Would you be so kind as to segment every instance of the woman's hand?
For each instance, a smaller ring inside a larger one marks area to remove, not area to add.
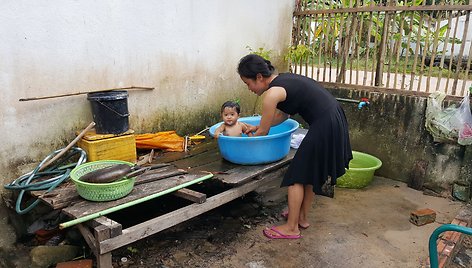
[[[249,136],[253,136],[253,132],[256,132],[258,128],[258,126],[254,126],[246,123],[243,123],[244,127],[243,130],[244,134],[248,135]]]

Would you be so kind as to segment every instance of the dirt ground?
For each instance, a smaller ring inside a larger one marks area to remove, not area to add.
[[[280,213],[286,204],[282,202],[262,205],[257,194],[250,194],[244,197],[187,222],[113,252],[113,267],[247,267],[251,268],[292,267],[424,267],[428,258],[428,240],[431,233],[442,224],[451,222],[464,204],[443,198],[429,196],[407,187],[404,183],[376,177],[372,185],[359,190],[337,188],[335,198],[317,197],[313,205],[314,210],[310,217],[311,225],[308,229],[302,231],[303,238],[296,240],[270,240],[262,235],[263,227],[281,223]],[[422,226],[416,226],[409,222],[410,212],[422,208],[431,208],[437,212],[436,222]]]
[[[280,224],[283,220],[279,213],[285,208],[285,189],[278,188],[278,183],[266,188],[270,190],[263,195],[252,193],[186,222],[112,252],[113,256],[113,267],[147,268],[204,267],[238,268],[242,267],[257,268],[300,267],[304,268],[385,267],[414,268],[425,267],[428,257],[428,239],[432,232],[442,224],[450,223],[460,210],[465,208],[465,204],[444,198],[430,196],[407,187],[404,183],[375,176],[374,182],[366,188],[357,190],[337,188],[333,199],[325,197],[316,197],[310,219],[311,226],[302,232],[303,238],[296,240],[271,240],[263,236],[262,231],[264,227]],[[0,268],[4,264],[13,264],[4,267],[29,267],[26,263],[29,251],[27,246],[20,246],[14,251],[0,252]],[[421,226],[416,226],[409,222],[410,212],[423,208],[431,208],[437,213],[436,222]],[[465,257],[448,266],[450,268],[461,268],[472,267]],[[471,237],[466,237],[462,251],[466,253],[472,251]],[[113,215],[122,219],[132,219],[136,216],[125,210],[122,215]],[[138,214],[149,214],[155,209],[150,207],[137,209]],[[93,258],[86,249],[86,257]]]

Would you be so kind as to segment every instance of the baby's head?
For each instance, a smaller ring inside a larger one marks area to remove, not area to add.
[[[221,115],[223,120],[226,125],[234,125],[237,121],[239,117],[240,111],[240,106],[237,102],[231,101],[227,101],[222,105],[221,110]]]
[[[230,110],[235,111],[239,116],[240,110],[240,106],[237,102],[233,101],[227,101],[222,105],[221,110],[221,114],[223,114],[225,110],[229,109]]]

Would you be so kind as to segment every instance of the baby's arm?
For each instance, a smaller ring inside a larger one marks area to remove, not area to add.
[[[224,132],[225,128],[225,124],[221,124],[218,128],[216,128],[214,135],[215,138],[219,138],[217,137]]]

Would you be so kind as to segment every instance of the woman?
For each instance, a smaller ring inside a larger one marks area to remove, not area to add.
[[[267,135],[271,126],[276,125],[287,119],[290,115],[299,114],[310,126],[309,130],[299,147],[283,179],[281,186],[288,186],[288,212],[286,212],[287,222],[283,225],[266,228],[263,232],[267,237],[275,239],[296,239],[301,237],[300,229],[309,228],[308,213],[313,201],[315,194],[333,197],[333,190],[337,178],[343,175],[352,157],[347,121],[343,110],[337,101],[330,93],[314,80],[304,76],[288,73],[274,74],[275,69],[270,62],[255,54],[251,54],[242,58],[239,63],[238,72],[243,82],[247,85],[249,90],[258,95],[264,94],[262,105],[262,117],[259,126],[252,126],[246,131],[253,132],[255,136]]]

